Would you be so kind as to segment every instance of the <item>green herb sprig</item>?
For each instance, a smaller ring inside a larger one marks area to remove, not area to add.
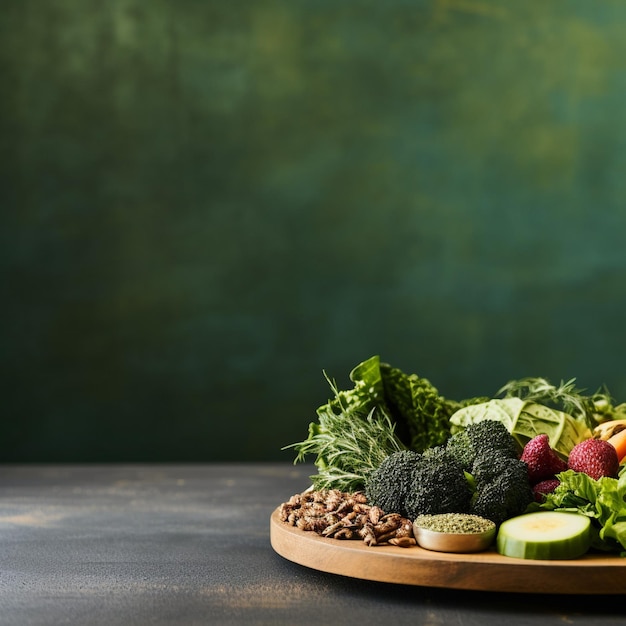
[[[393,425],[389,417],[379,408],[375,408],[365,415],[347,408],[332,410],[329,406],[318,412],[318,423],[310,423],[308,436],[306,440],[286,446],[282,449],[294,448],[297,453],[294,463],[302,462],[310,455],[314,455],[317,474],[310,476],[313,487],[317,490],[333,488],[348,492],[360,491],[364,486],[365,477],[372,471],[391,453],[405,448],[395,434]]]
[[[571,378],[556,385],[541,377],[529,377],[510,381],[499,390],[496,395],[501,395],[505,397],[517,397],[527,402],[533,402],[558,409],[585,423],[589,428],[593,428],[600,422],[612,415],[613,411],[612,400],[606,389],[598,390],[594,395],[586,395],[584,389],[580,389],[575,386],[576,378]]]

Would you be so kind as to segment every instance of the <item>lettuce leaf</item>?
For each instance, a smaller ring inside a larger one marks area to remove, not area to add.
[[[547,495],[546,501],[537,507],[546,510],[555,510],[576,512],[586,515],[591,519],[595,532],[593,547],[599,550],[611,552],[619,552],[621,556],[626,556],[626,465],[621,470],[618,478],[604,477],[596,480],[583,473],[568,470],[557,475],[560,483],[553,493]]]

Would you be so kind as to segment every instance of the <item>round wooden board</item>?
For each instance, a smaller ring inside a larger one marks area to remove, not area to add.
[[[626,559],[615,555],[589,554],[582,558],[568,561],[548,561],[517,559],[501,556],[494,550],[472,554],[457,554],[434,552],[417,547],[403,548],[386,545],[369,547],[362,541],[329,539],[309,531],[303,531],[281,521],[277,508],[270,519],[270,539],[273,549],[281,556],[293,562],[319,571],[372,581],[454,589],[547,594],[626,594]]]

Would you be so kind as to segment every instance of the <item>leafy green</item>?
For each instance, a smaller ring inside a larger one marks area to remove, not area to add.
[[[603,551],[619,552],[621,556],[626,556],[626,465],[621,470],[618,478],[604,477],[596,480],[583,473],[568,470],[557,475],[560,482],[555,491],[546,496],[546,501],[534,508],[550,510],[578,512],[591,518],[594,535],[592,547]]]
[[[579,442],[592,436],[591,431],[585,422],[576,419],[566,413],[535,402],[529,402],[517,397],[509,397],[500,399],[492,399],[486,402],[467,406],[460,409],[453,414],[450,419],[452,433],[462,430],[470,424],[479,422],[486,419],[490,419],[502,422],[517,441],[520,451],[529,440],[540,434],[547,434],[552,448],[563,457],[567,457],[572,448]]]
[[[396,434],[407,448],[420,452],[429,447],[444,443],[450,435],[449,417],[462,405],[457,402],[448,400],[439,394],[438,390],[426,379],[414,374],[406,374],[401,370],[381,361],[377,354],[358,364],[350,373],[350,379],[354,384],[353,389],[339,390],[335,382],[328,380],[335,393],[333,398],[317,409],[318,416],[329,410],[336,411],[356,411],[364,414],[375,408],[381,409],[387,414],[394,425]]]
[[[387,409],[379,356],[374,356],[354,367],[350,373],[349,377],[354,384],[353,388],[346,390],[340,390],[335,381],[332,381],[324,374],[334,393],[334,397],[317,409],[318,415],[323,414],[330,410],[335,412],[356,411],[363,414],[368,413],[376,406]]]
[[[381,364],[380,369],[382,377],[386,401],[396,422],[402,430],[399,431],[410,449],[420,452],[430,447],[442,444],[450,437],[450,427],[449,418],[460,405],[441,396],[436,388],[426,378],[422,378],[415,374],[406,374],[399,369],[386,364]]]

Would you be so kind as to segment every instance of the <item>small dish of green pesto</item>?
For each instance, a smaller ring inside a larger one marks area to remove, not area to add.
[[[490,547],[496,536],[496,524],[492,521],[476,515],[461,513],[448,513],[432,515],[420,515],[414,520],[413,527],[414,536],[419,546],[425,549],[442,552],[465,553],[484,551]]]

